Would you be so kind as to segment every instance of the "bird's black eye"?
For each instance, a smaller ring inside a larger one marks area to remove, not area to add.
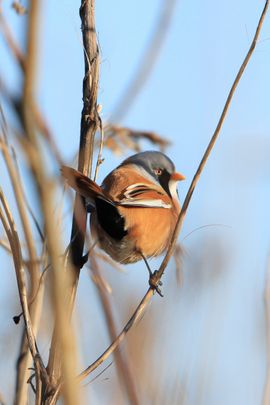
[[[162,173],[163,172],[161,168],[156,168],[155,167],[154,172],[157,176],[160,176]]]

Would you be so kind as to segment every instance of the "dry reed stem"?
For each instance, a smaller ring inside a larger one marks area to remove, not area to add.
[[[195,188],[199,180],[201,174],[218,137],[227,113],[235,91],[243,73],[255,49],[258,37],[262,27],[263,23],[269,4],[269,0],[266,0],[265,4],[258,23],[255,34],[249,49],[239,70],[227,97],[224,107],[213,135],[208,145],[197,170],[194,176],[184,201],[168,250],[161,264],[159,269],[156,273],[156,282],[159,282],[164,272],[173,253],[177,240],[180,231],[191,199]],[[134,313],[119,335],[105,351],[96,360],[96,361],[86,368],[79,376],[80,380],[84,379],[87,376],[108,358],[114,351],[122,341],[129,330],[137,321],[146,307],[154,293],[153,289],[149,288],[145,295],[136,309]]]
[[[95,26],[95,17],[94,12],[95,4],[94,0],[82,0],[81,4],[80,13],[82,24],[82,31],[84,50],[85,74],[83,81],[83,108],[81,118],[81,128],[79,152],[78,170],[87,175],[91,176],[93,154],[94,150],[94,142],[96,130],[101,127],[101,122],[98,111],[97,99],[99,74],[99,50],[97,42]],[[76,287],[78,279],[85,238],[86,212],[80,195],[76,195],[71,236],[70,252],[73,264],[76,268],[74,272],[75,282],[73,295],[75,299]],[[78,220],[79,216],[81,218],[80,222],[83,226],[78,229]]]
[[[72,404],[79,403],[78,388],[74,381],[76,366],[76,356],[73,332],[70,323],[70,319],[66,310],[66,293],[68,290],[70,280],[67,273],[63,272],[63,265],[61,257],[62,251],[57,233],[55,229],[53,198],[54,185],[47,176],[45,172],[45,166],[39,141],[36,134],[35,123],[32,113],[35,107],[34,98],[38,45],[39,9],[41,3],[37,0],[32,0],[30,4],[27,37],[27,52],[24,81],[23,96],[23,108],[25,129],[27,141],[27,147],[25,148],[32,171],[44,219],[44,223],[47,249],[51,266],[51,276],[52,278],[51,287],[53,306],[56,319],[56,334],[61,346],[61,352],[59,356],[56,368],[62,371],[64,384],[62,390],[64,398],[66,404]],[[43,386],[43,392],[47,395],[52,388],[55,382],[53,370],[48,370],[50,379],[50,383]],[[42,399],[47,403],[51,403],[49,397],[45,400],[43,395]]]

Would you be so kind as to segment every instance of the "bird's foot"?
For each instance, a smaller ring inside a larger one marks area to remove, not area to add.
[[[162,286],[162,283],[158,276],[158,271],[154,271],[153,273],[150,273],[149,282],[150,287],[155,291],[162,297],[163,297],[163,295],[161,291],[160,286]]]

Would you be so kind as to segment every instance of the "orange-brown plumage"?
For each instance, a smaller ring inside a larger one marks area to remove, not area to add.
[[[108,175],[100,186],[74,169],[63,167],[62,172],[69,185],[91,202],[96,208],[91,215],[91,230],[94,237],[98,242],[101,248],[115,260],[122,263],[131,263],[141,260],[142,256],[149,257],[160,255],[167,248],[175,227],[180,208],[176,192],[176,186],[171,186],[175,182],[183,178],[170,167],[174,167],[170,160],[162,154],[168,161],[162,162],[172,173],[168,173],[167,177],[159,183],[159,179],[155,174],[157,169],[153,166],[153,175],[141,159],[141,153],[130,158]],[[155,155],[159,158],[158,152],[146,152],[145,154],[152,165],[152,160],[159,162]],[[136,160],[139,156],[138,165]]]

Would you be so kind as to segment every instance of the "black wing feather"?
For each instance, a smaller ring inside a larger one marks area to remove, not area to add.
[[[119,214],[118,210],[115,206],[101,198],[96,197],[95,201],[96,205],[96,210],[99,223],[104,230],[113,238],[117,240],[120,240],[129,233],[125,229],[125,221],[123,217]]]

